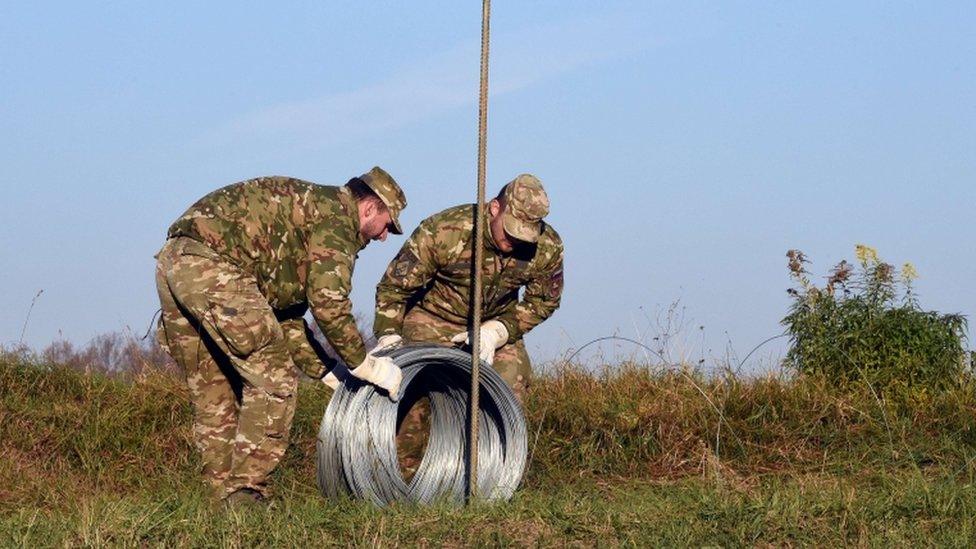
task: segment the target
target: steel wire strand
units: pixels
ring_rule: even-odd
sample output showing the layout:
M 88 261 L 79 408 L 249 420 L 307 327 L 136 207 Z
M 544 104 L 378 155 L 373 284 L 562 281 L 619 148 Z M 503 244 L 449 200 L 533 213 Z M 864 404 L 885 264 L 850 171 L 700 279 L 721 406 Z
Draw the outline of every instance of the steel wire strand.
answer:
M 468 399 L 466 391 L 459 391 L 453 387 L 466 387 L 470 385 L 469 377 L 447 370 L 438 372 L 438 376 L 452 377 L 445 385 L 448 393 L 432 402 L 431 426 L 430 455 L 441 459 L 423 461 L 415 474 L 419 481 L 411 484 L 412 494 L 411 500 L 423 503 L 432 503 L 440 494 L 450 493 L 453 500 L 463 498 L 466 484 L 465 438 L 464 423 L 454 419 L 465 417 L 468 409 L 464 404 Z M 479 456 L 483 455 L 486 463 L 502 463 L 505 458 L 504 439 L 499 428 L 504 421 L 486 398 L 486 405 L 481 411 L 479 425 Z M 488 491 L 499 484 L 503 468 L 479 466 L 479 486 Z M 433 388 L 432 396 L 439 395 L 438 388 Z
M 459 498 L 463 493 L 464 472 L 457 459 L 451 459 L 463 454 L 464 447 L 455 443 L 462 438 L 455 435 L 462 426 L 461 422 L 445 422 L 441 420 L 463 417 L 462 403 L 467 397 L 465 392 L 451 391 L 453 398 L 446 400 L 451 406 L 449 413 L 443 413 L 442 399 L 433 394 L 433 405 L 437 410 L 432 416 L 432 433 L 434 438 L 429 455 L 448 458 L 435 461 L 428 459 L 416 482 L 410 484 L 415 489 L 411 501 L 429 502 L 445 490 Z M 395 466 L 395 458 L 391 444 L 385 456 L 376 455 L 378 447 L 371 438 L 362 436 L 365 431 L 361 428 L 353 432 L 348 430 L 343 446 L 343 466 L 350 465 L 349 457 L 355 455 L 353 449 L 365 447 L 365 452 L 355 458 L 354 463 L 370 463 L 371 467 L 349 468 L 345 480 L 351 492 L 378 503 L 402 499 L 404 485 Z M 485 445 L 479 444 L 481 452 L 486 454 L 486 463 L 497 463 L 501 454 L 501 438 L 492 422 L 486 421 Z M 341 491 L 342 483 L 328 477 L 326 464 L 334 463 L 334 456 L 324 455 L 321 483 L 326 492 Z M 489 469 L 485 471 L 485 489 L 490 492 L 500 492 L 489 487 L 499 478 L 497 472 Z M 387 420 L 373 413 L 366 423 L 368 431 L 386 424 Z M 439 472 L 436 484 L 422 482 L 427 471 Z M 455 441 L 446 453 L 438 450 L 441 445 Z M 325 425 L 323 442 L 328 441 L 331 426 Z M 452 380 L 446 385 L 464 385 L 464 378 Z M 500 496 L 515 489 L 502 485 Z M 359 408 L 354 398 L 351 409 Z M 450 375 L 450 369 L 438 373 Z M 368 473 L 373 473 L 376 478 L 370 479 Z M 328 443 L 322 443 L 322 447 L 330 447 Z M 385 402 L 383 398 L 373 402 Z M 393 406 L 383 406 L 387 410 Z
M 319 488 L 326 497 L 355 497 L 382 506 L 397 502 L 428 504 L 442 501 L 455 504 L 464 503 L 467 482 L 468 406 L 471 383 L 471 355 L 458 349 L 426 345 L 402 347 L 385 353 L 400 367 L 403 375 L 399 403 L 395 403 L 373 386 L 348 376 L 335 392 L 323 416 L 317 443 Z M 482 363 L 480 379 L 478 457 L 478 498 L 489 501 L 502 501 L 510 498 L 521 482 L 527 460 L 527 433 L 523 411 L 511 390 L 494 370 Z M 426 397 L 429 402 L 430 433 L 424 454 L 411 482 L 404 482 L 395 449 L 398 423 L 415 402 Z

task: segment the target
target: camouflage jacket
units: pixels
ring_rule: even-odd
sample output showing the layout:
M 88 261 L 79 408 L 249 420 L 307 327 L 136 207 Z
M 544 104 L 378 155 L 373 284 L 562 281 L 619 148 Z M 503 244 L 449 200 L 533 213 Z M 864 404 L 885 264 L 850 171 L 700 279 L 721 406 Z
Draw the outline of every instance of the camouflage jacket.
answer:
M 290 311 L 292 316 L 308 307 L 325 335 L 341 358 L 353 368 L 365 359 L 365 346 L 353 316 L 349 297 L 353 268 L 358 253 L 367 243 L 360 235 L 357 202 L 345 187 L 323 186 L 288 177 L 263 177 L 233 184 L 208 194 L 188 209 L 169 229 L 168 237 L 186 236 L 206 244 L 236 265 L 255 276 L 260 289 L 275 312 Z M 286 334 L 294 356 L 315 356 L 307 341 L 300 345 L 297 326 L 294 334 Z M 302 360 L 301 367 L 310 375 L 321 377 L 322 367 L 309 372 L 312 362 Z
M 405 243 L 386 271 L 377 287 L 374 329 L 377 336 L 401 331 L 404 316 L 409 303 L 450 322 L 466 325 L 469 314 L 469 298 L 471 286 L 472 244 L 475 206 L 468 204 L 447 209 L 424 220 Z M 483 272 L 483 320 L 494 319 L 503 323 L 509 331 L 509 343 L 517 341 L 524 334 L 547 318 L 559 307 L 563 284 L 563 247 L 560 237 L 552 227 L 546 224 L 537 244 L 519 253 L 505 254 L 498 250 L 490 236 L 486 233 Z M 519 300 L 519 289 L 525 287 L 524 295 Z

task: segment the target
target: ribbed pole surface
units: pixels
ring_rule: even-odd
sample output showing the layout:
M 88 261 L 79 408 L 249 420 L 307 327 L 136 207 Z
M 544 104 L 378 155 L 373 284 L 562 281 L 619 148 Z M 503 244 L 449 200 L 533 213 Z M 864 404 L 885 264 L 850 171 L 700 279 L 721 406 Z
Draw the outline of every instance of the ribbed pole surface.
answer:
M 477 182 L 477 200 L 475 214 L 475 232 L 473 244 L 473 301 L 471 309 L 472 320 L 469 336 L 472 353 L 472 370 L 469 419 L 470 424 L 468 452 L 468 502 L 474 501 L 477 497 L 478 441 L 479 429 L 480 337 L 482 302 L 482 281 L 483 247 L 485 227 L 484 216 L 486 166 L 488 71 L 489 43 L 490 0 L 483 0 L 479 110 L 478 165 Z

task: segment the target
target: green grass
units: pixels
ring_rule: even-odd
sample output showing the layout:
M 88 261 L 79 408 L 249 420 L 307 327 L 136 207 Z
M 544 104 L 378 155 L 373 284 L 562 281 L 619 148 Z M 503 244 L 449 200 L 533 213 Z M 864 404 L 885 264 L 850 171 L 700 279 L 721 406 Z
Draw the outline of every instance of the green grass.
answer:
M 576 482 L 547 489 L 528 488 L 509 504 L 465 509 L 399 507 L 382 511 L 354 502 L 326 503 L 309 490 L 288 494 L 267 508 L 214 512 L 199 491 L 179 490 L 141 493 L 116 497 L 98 494 L 66 510 L 16 509 L 0 517 L 0 544 L 9 545 L 228 545 L 233 546 L 339 544 L 374 545 L 434 543 L 438 544 L 517 545 L 618 542 L 631 544 L 694 545 L 788 544 L 821 545 L 829 543 L 970 546 L 976 534 L 976 488 L 961 483 L 938 481 L 911 474 L 881 475 L 843 481 L 827 476 L 788 479 L 769 478 L 744 491 L 701 479 L 687 479 L 673 483 L 617 482 L 602 484 Z
M 569 367 L 538 380 L 527 407 L 533 454 L 525 484 L 511 503 L 462 509 L 401 507 L 381 511 L 359 502 L 322 500 L 314 486 L 314 440 L 328 392 L 317 385 L 302 385 L 290 449 L 272 481 L 276 496 L 268 508 L 226 510 L 212 505 L 198 482 L 196 457 L 189 438 L 189 409 L 183 384 L 175 374 L 147 367 L 137 375 L 111 376 L 46 365 L 35 359 L 0 353 L 0 546 L 123 545 L 241 546 L 264 545 L 558 545 L 569 544 L 696 545 L 915 545 L 972 546 L 976 541 L 976 394 L 971 382 L 945 392 L 912 392 L 887 400 L 865 385 L 839 391 L 816 379 L 703 379 L 687 373 L 653 374 L 649 368 L 625 366 L 594 375 Z

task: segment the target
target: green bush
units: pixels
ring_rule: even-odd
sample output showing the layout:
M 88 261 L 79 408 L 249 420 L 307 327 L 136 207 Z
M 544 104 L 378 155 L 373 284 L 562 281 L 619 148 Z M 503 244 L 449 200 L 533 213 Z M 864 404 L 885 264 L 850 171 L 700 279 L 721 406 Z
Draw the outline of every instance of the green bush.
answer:
M 821 376 L 839 386 L 858 381 L 866 381 L 879 388 L 906 387 L 923 387 L 941 389 L 957 384 L 965 371 L 968 353 L 965 349 L 966 318 L 958 314 L 942 314 L 921 309 L 911 283 L 917 276 L 913 266 L 907 262 L 898 272 L 892 265 L 882 262 L 873 248 L 859 244 L 856 249 L 858 266 L 843 260 L 830 272 L 825 286 L 821 288 L 811 283 L 805 266 L 808 262 L 804 254 L 796 249 L 787 253 L 791 276 L 798 284 L 788 291 L 793 300 L 789 313 L 782 322 L 791 338 L 791 346 L 785 359 L 787 364 L 801 373 Z

